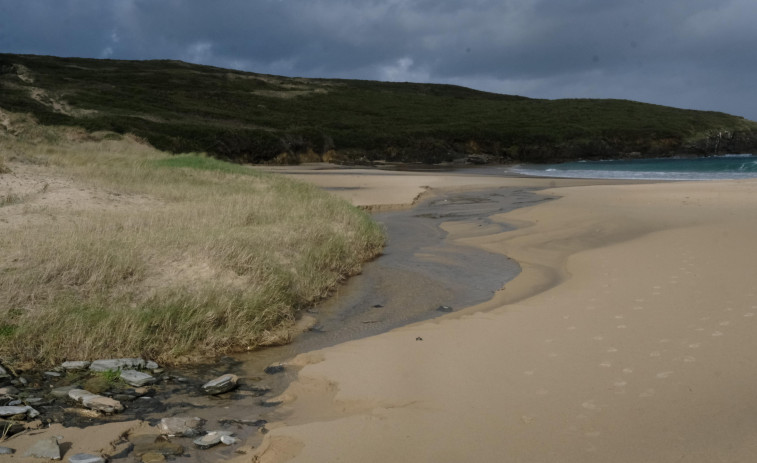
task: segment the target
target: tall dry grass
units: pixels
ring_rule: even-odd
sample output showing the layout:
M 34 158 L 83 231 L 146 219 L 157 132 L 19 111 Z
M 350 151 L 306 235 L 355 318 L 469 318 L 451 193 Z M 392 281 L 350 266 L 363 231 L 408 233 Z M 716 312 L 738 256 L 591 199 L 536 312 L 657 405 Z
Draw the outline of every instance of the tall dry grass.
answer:
M 43 173 L 72 179 L 83 187 L 128 200 L 118 207 L 38 207 L 31 203 L 16 205 L 21 214 L 44 215 L 47 219 L 41 227 L 38 220 L 20 227 L 0 229 L 0 255 L 7 257 L 0 264 L 0 353 L 4 361 L 49 363 L 65 360 L 118 356 L 143 356 L 167 363 L 183 362 L 282 341 L 282 328 L 292 321 L 296 311 L 324 297 L 343 278 L 358 271 L 362 263 L 378 254 L 384 244 L 384 232 L 362 211 L 310 185 L 196 155 L 170 157 L 130 137 L 42 127 L 17 116 L 15 135 L 1 133 L 4 150 L 14 159 L 34 159 Z

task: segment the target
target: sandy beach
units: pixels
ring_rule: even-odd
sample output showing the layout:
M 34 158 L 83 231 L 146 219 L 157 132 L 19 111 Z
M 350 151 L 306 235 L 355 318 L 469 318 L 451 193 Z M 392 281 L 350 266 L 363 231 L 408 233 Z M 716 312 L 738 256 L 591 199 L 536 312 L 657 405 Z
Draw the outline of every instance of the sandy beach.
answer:
M 756 181 L 603 185 L 590 182 L 496 177 L 472 179 L 462 175 L 401 173 L 372 175 L 338 172 L 303 172 L 295 174 L 344 196 L 360 205 L 407 203 L 426 188 L 472 188 L 482 184 L 554 186 L 542 193 L 561 198 L 500 215 L 495 219 L 518 226 L 518 230 L 477 237 L 459 224 L 449 224 L 450 236 L 491 251 L 505 254 L 519 262 L 524 271 L 488 302 L 439 318 L 296 357 L 291 363 L 302 366 L 297 379 L 279 398 L 285 402 L 255 456 L 262 462 L 506 461 L 511 462 L 683 462 L 754 461 L 757 456 L 757 357 L 752 354 L 757 347 L 757 288 L 753 278 L 757 249 L 752 243 L 757 224 Z

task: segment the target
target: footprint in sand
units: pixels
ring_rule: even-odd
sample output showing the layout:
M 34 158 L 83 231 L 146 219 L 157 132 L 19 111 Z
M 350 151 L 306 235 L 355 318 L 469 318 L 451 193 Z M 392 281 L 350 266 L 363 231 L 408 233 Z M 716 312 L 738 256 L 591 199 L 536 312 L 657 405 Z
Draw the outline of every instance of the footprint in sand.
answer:
M 749 312 L 742 315 L 746 318 L 750 318 L 755 316 L 755 314 L 751 312 Z
M 622 371 L 622 373 L 626 374 L 630 374 L 633 373 L 633 369 L 629 368 L 624 368 Z
M 672 371 L 665 371 L 663 372 L 657 373 L 656 376 L 659 379 L 665 379 L 669 377 L 675 373 Z
M 688 345 L 688 347 L 692 349 L 696 349 L 700 347 L 701 345 L 701 343 L 693 343 Z
M 719 337 L 723 335 L 724 334 L 720 331 L 717 331 L 713 332 L 711 336 L 714 337 Z
M 657 358 L 661 357 L 661 353 L 658 351 L 654 351 L 650 353 L 649 356 L 653 358 Z
M 728 326 L 732 323 L 729 321 L 723 321 L 719 323 L 719 326 Z
M 656 393 L 655 389 L 651 388 L 650 388 L 639 394 L 640 399 L 641 398 L 645 398 L 654 396 Z
M 594 400 L 590 400 L 582 403 L 581 405 L 584 409 L 591 410 L 595 410 L 599 407 L 594 403 Z
M 614 347 L 610 347 L 606 349 L 607 354 L 608 353 L 614 353 L 618 352 L 618 349 Z
M 605 361 L 601 363 L 600 362 L 599 366 L 605 368 L 610 368 L 612 365 L 612 363 L 608 361 Z
M 696 362 L 696 358 L 692 356 L 686 356 L 682 358 L 685 363 L 692 363 Z
M 596 336 L 595 335 L 592 339 L 596 341 L 600 341 L 604 340 L 604 337 L 600 335 Z
M 627 325 L 623 324 L 619 325 L 617 325 L 617 328 L 620 329 L 626 329 L 627 327 Z

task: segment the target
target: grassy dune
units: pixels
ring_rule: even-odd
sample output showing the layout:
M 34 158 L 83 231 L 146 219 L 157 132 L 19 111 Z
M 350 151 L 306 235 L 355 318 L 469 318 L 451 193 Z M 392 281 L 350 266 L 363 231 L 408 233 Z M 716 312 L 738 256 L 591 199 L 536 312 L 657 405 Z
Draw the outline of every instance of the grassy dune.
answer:
M 298 310 L 326 296 L 341 279 L 358 271 L 362 263 L 380 253 L 384 240 L 383 232 L 366 213 L 312 186 L 197 155 L 168 156 L 133 138 L 107 133 L 88 135 L 78 130 L 39 126 L 13 115 L 12 130 L 0 131 L 0 165 L 13 171 L 16 164 L 36 174 L 71 182 L 82 192 L 101 198 L 90 206 L 44 201 L 57 190 L 47 186 L 8 205 L 1 204 L 3 212 L 23 219 L 13 227 L 0 221 L 0 355 L 7 362 L 48 362 L 114 356 L 145 356 L 168 364 L 286 341 L 286 328 Z M 0 195 L 11 196 L 15 193 L 1 190 Z

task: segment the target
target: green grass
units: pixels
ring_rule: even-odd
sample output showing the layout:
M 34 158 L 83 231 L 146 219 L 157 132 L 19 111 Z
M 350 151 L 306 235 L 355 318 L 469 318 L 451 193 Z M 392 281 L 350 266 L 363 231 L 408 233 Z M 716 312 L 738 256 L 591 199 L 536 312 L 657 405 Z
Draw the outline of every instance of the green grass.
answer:
M 231 174 L 259 176 L 259 171 L 254 170 L 249 167 L 218 160 L 213 158 L 191 154 L 185 154 L 153 160 L 151 164 L 156 167 L 179 168 L 188 168 L 209 171 L 213 171 Z
M 298 311 L 322 299 L 344 278 L 359 271 L 362 264 L 382 251 L 384 232 L 362 211 L 313 186 L 200 155 L 168 156 L 133 138 L 39 126 L 18 115 L 12 120 L 19 134 L 0 141 L 21 158 L 35 160 L 28 175 L 40 175 L 74 182 L 75 201 L 68 204 L 46 203 L 45 198 L 60 191 L 53 186 L 21 205 L 6 206 L 25 220 L 15 227 L 5 226 L 0 236 L 0 282 L 0 318 L 5 326 L 0 336 L 0 356 L 7 362 L 53 363 L 66 359 L 87 359 L 118 356 L 140 356 L 171 364 L 287 341 L 287 329 Z
M 482 92 L 456 86 L 329 79 L 286 78 L 162 60 L 148 61 L 121 61 L 0 54 L 0 108 L 33 114 L 44 124 L 78 125 L 90 131 L 102 130 L 136 134 L 160 149 L 172 152 L 205 152 L 222 159 L 242 162 L 291 161 L 314 155 L 339 160 L 374 159 L 435 162 L 449 160 L 472 153 L 487 153 L 518 162 L 617 156 L 633 151 L 653 156 L 686 152 L 704 154 L 715 152 L 714 136 L 721 131 L 737 134 L 729 139 L 725 149 L 741 151 L 757 148 L 757 123 L 719 112 L 693 111 L 623 100 L 583 99 L 544 100 Z M 34 89 L 45 90 L 45 97 L 31 98 Z

